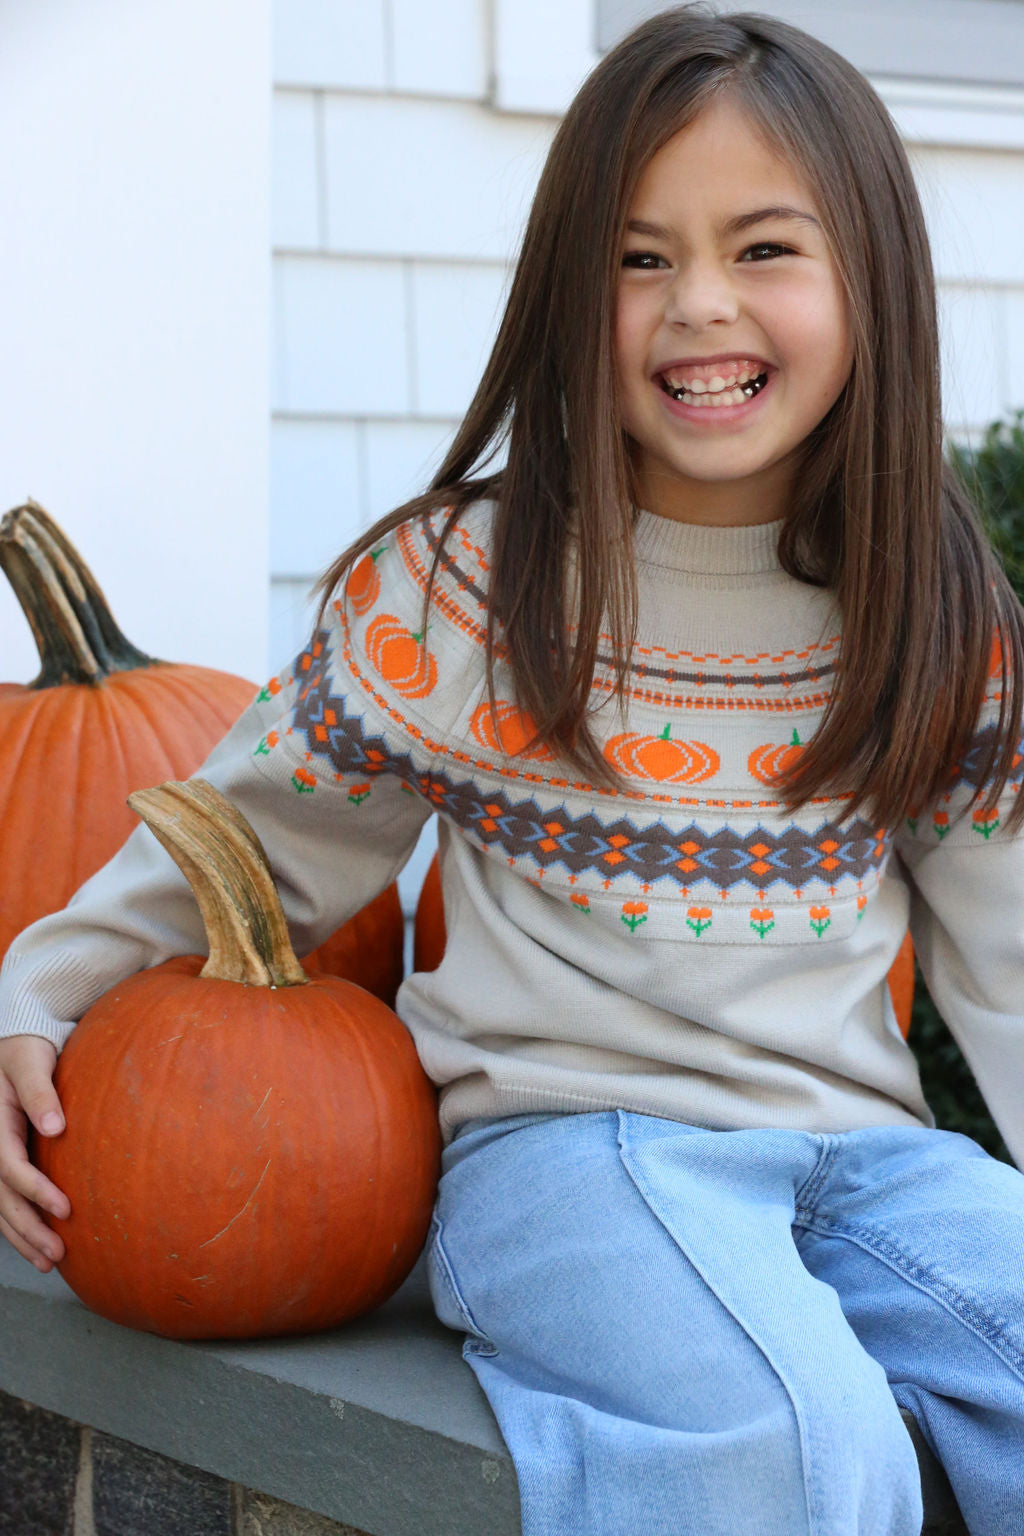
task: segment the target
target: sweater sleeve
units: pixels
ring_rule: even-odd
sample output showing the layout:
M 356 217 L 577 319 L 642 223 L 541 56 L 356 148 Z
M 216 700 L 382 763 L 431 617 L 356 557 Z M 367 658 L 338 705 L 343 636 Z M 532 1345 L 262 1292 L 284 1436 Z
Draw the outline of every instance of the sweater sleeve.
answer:
M 1024 764 L 1018 752 L 1018 764 L 995 809 L 984 811 L 987 792 L 968 805 L 979 780 L 978 765 L 994 734 L 995 724 L 980 724 L 949 793 L 936 806 L 909 821 L 896 837 L 896 847 L 911 880 L 911 935 L 918 961 L 933 999 L 976 1080 L 992 1118 L 1017 1166 L 1024 1170 L 1024 829 L 1008 834 L 1005 823 L 1016 799 Z
M 196 773 L 219 788 L 253 826 L 267 853 L 296 953 L 308 954 L 391 882 L 411 853 L 433 808 L 421 791 L 430 759 L 428 751 L 396 754 L 384 705 L 353 682 L 351 638 L 338 604 L 327 627 L 314 636 L 309 646 L 260 692 Z M 45 1037 L 61 1049 L 77 1021 L 100 996 L 129 975 L 180 954 L 208 952 L 198 908 L 184 877 L 147 827 L 139 825 L 116 855 L 80 888 L 65 908 L 30 925 L 10 946 L 0 972 L 0 1037 L 26 1033 Z

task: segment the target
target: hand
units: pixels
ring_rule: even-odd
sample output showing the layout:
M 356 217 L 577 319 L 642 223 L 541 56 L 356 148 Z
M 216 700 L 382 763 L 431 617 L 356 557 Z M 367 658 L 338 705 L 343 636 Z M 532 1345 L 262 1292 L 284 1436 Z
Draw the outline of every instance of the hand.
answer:
M 43 1208 L 63 1220 L 71 1214 L 67 1197 L 30 1162 L 27 1149 L 28 1121 L 41 1136 L 61 1134 L 66 1121 L 52 1080 L 58 1053 L 50 1041 L 29 1034 L 0 1039 L 0 1234 L 44 1274 L 65 1256 L 65 1244 L 45 1223 L 35 1207 Z

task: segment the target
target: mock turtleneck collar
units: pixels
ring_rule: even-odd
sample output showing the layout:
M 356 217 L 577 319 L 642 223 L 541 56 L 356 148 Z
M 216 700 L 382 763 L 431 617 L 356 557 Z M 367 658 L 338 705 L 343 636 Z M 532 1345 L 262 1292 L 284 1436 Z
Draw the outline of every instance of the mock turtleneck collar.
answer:
M 785 519 L 751 526 L 723 527 L 684 523 L 639 509 L 634 530 L 634 557 L 637 562 L 705 576 L 732 576 L 781 571 L 777 547 Z

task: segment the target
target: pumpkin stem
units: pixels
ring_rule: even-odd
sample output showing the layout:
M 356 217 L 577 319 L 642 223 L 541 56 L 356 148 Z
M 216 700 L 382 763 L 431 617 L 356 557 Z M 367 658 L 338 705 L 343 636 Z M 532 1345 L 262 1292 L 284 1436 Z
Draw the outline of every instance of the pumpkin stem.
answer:
M 664 731 L 660 735 L 658 739 L 665 741 L 670 740 L 671 722 L 665 726 Z
M 40 505 L 31 499 L 6 513 L 0 522 L 0 562 L 31 627 L 40 657 L 41 671 L 29 686 L 39 689 L 70 683 L 99 684 L 110 673 L 161 664 L 132 645 L 118 628 L 100 587 L 77 550 Z
M 282 987 L 302 984 L 308 979 L 294 953 L 266 854 L 252 827 L 231 802 L 205 780 L 196 778 L 185 782 L 169 781 L 155 788 L 133 792 L 127 802 L 160 841 L 189 882 L 201 912 L 209 947 L 209 958 L 200 976 L 235 981 L 254 986 Z

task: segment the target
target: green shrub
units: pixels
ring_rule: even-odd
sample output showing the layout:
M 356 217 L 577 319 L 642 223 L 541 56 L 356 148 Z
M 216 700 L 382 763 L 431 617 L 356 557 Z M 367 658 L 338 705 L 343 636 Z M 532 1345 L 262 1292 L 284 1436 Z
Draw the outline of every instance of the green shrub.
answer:
M 1016 411 L 1009 420 L 995 422 L 988 428 L 980 447 L 973 451 L 949 444 L 948 457 L 980 509 L 987 531 L 1019 598 L 1024 602 L 1024 411 Z M 973 1076 L 930 996 L 918 969 L 909 1042 L 919 1062 L 923 1091 L 940 1128 L 967 1134 L 994 1157 L 1009 1163 L 1013 1161 L 984 1104 Z

